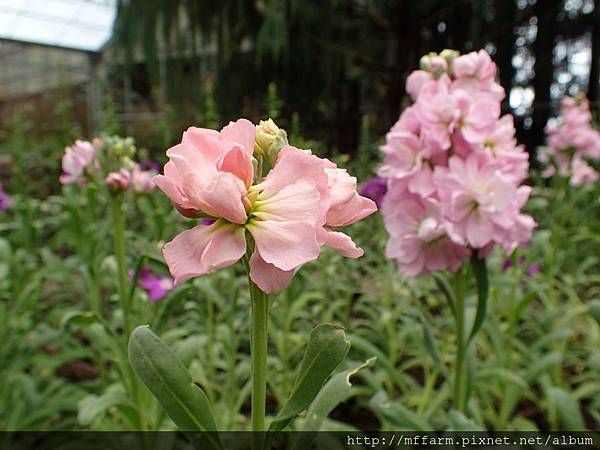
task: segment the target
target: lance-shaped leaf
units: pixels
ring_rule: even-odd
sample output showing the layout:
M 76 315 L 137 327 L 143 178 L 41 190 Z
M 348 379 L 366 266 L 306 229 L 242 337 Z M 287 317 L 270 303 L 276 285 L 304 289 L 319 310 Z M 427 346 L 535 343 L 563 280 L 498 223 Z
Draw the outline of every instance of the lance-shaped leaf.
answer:
M 192 382 L 190 375 L 182 363 L 170 349 L 152 332 L 148 326 L 138 326 L 132 334 L 129 343 L 129 359 L 136 373 L 158 400 L 165 410 L 181 431 L 188 432 L 216 432 L 216 426 L 207 397 L 203 390 Z M 207 448 L 221 448 L 216 433 L 208 433 L 204 435 L 188 434 L 195 445 L 211 445 Z
M 468 338 L 470 342 L 483 325 L 486 313 L 489 289 L 487 266 L 485 258 L 481 258 L 476 254 L 474 253 L 471 258 L 472 269 L 476 279 L 478 299 L 477 309 L 475 318 L 471 332 Z
M 310 406 L 307 412 L 307 416 L 302 427 L 302 431 L 312 431 L 316 432 L 320 430 L 324 421 L 333 410 L 341 403 L 347 400 L 353 396 L 358 392 L 352 385 L 351 380 L 356 374 L 362 370 L 373 366 L 378 358 L 372 357 L 360 365 L 352 369 L 341 372 L 335 375 L 326 383 Z M 292 446 L 292 450 L 300 450 L 309 448 L 316 434 L 310 433 L 300 433 Z
M 431 430 L 432 426 L 428 422 L 425 417 L 411 410 L 402 404 L 400 400 L 389 400 L 385 392 L 381 391 L 374 395 L 370 402 L 370 404 L 376 414 L 381 416 L 392 424 L 394 428 L 409 431 L 424 431 Z
M 308 344 L 291 394 L 269 427 L 269 432 L 275 432 L 283 429 L 299 414 L 311 404 L 321 389 L 325 381 L 340 363 L 345 359 L 350 347 L 350 343 L 347 339 L 343 328 L 329 324 L 321 324 L 311 331 Z

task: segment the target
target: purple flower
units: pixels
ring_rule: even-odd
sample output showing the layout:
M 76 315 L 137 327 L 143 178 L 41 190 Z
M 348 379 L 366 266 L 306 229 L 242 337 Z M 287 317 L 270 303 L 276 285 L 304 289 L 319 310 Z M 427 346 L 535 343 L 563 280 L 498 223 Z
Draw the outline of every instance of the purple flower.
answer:
M 150 160 L 142 164 L 142 168 L 145 170 L 150 171 L 154 171 L 159 172 L 162 170 L 162 166 L 159 162 L 151 161 Z
M 204 218 L 202 219 L 201 219 L 200 223 L 204 225 L 212 225 L 215 221 L 216 223 L 216 219 L 210 218 Z
M 384 196 L 387 191 L 387 181 L 384 179 L 379 177 L 375 177 L 361 184 L 360 191 L 361 195 L 371 199 L 376 203 L 378 207 L 380 206 Z
M 533 262 L 527 269 L 525 273 L 528 277 L 534 276 L 539 273 L 541 270 L 538 262 Z M 514 265 L 510 258 L 506 258 L 503 263 L 502 268 L 503 272 L 507 270 Z M 518 261 L 518 265 L 521 269 L 525 268 L 527 262 L 525 257 L 521 256 Z
M 3 189 L 1 183 L 0 185 L 0 211 L 4 211 L 10 207 L 12 203 L 12 198 L 8 195 L 7 195 Z
M 154 302 L 163 299 L 172 288 L 173 290 L 174 283 L 171 277 L 155 275 L 150 269 L 145 268 L 140 271 L 138 279 L 138 283 L 148 294 L 149 301 Z
M 539 273 L 541 272 L 541 270 L 539 265 L 537 262 L 533 262 L 527 270 L 526 273 L 527 276 L 534 276 Z

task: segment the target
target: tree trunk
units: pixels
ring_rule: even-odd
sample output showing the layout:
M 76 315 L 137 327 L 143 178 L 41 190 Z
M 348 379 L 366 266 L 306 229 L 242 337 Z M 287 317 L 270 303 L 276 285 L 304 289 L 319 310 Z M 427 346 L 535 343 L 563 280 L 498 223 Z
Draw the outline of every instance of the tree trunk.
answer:
M 587 94 L 593 111 L 597 113 L 600 112 L 599 98 L 600 82 L 600 27 L 595 20 L 592 31 L 591 56 L 592 54 Z M 600 11 L 594 11 L 595 16 L 600 18 Z
M 553 52 L 555 41 L 555 30 L 557 13 L 561 4 L 561 0 L 547 0 L 538 3 L 537 14 L 537 34 L 533 46 L 533 52 L 535 56 L 534 77 L 532 82 L 535 95 L 532 117 L 532 126 L 526 144 L 531 156 L 535 158 L 535 148 L 544 143 L 544 128 L 551 113 L 550 96 L 550 90 L 554 75 Z

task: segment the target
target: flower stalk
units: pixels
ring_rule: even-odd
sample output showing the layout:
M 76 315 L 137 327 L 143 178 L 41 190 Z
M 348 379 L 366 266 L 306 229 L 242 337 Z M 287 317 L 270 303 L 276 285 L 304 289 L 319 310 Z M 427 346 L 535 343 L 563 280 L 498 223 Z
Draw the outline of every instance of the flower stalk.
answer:
M 464 412 L 466 408 L 467 396 L 467 376 L 466 358 L 469 342 L 466 337 L 465 332 L 465 308 L 464 275 L 463 270 L 459 270 L 455 276 L 455 305 L 454 312 L 457 337 L 457 352 L 456 356 L 454 384 L 453 398 L 454 408 L 460 412 Z
M 113 222 L 113 237 L 114 251 L 117 262 L 117 284 L 119 303 L 123 312 L 124 334 L 127 340 L 131 332 L 130 311 L 130 307 L 127 288 L 127 268 L 125 258 L 125 239 L 124 235 L 125 229 L 125 220 L 123 212 L 123 197 L 122 193 L 118 192 L 114 195 L 112 204 Z

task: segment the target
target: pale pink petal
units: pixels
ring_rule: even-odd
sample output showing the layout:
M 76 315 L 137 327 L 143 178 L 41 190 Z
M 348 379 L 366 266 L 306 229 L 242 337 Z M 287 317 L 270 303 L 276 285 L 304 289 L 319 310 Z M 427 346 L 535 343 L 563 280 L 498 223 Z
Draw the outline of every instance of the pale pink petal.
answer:
M 156 185 L 177 205 L 182 205 L 182 206 L 186 203 L 186 199 L 179 190 L 173 180 L 163 175 L 155 175 L 152 179 Z M 171 163 L 167 163 L 168 166 Z
M 326 230 L 325 239 L 325 245 L 333 249 L 345 257 L 354 258 L 360 257 L 365 253 L 362 249 L 356 246 L 351 237 L 341 232 Z
M 250 276 L 254 283 L 265 293 L 271 293 L 280 291 L 286 288 L 294 274 L 294 270 L 289 270 L 285 271 L 278 268 L 272 264 L 265 262 L 261 257 L 258 251 L 255 250 L 252 255 L 249 262 L 250 268 Z
M 217 160 L 221 153 L 219 137 L 219 133 L 214 130 L 202 128 L 190 127 L 183 133 L 182 144 L 190 145 L 200 152 L 207 161 L 214 162 Z
M 321 196 L 314 183 L 302 180 L 284 187 L 274 195 L 267 197 L 264 193 L 260 194 L 254 204 L 254 216 L 264 220 L 268 220 L 285 221 L 289 220 L 296 221 L 302 221 L 313 224 L 317 223 L 321 214 L 319 203 Z
M 477 248 L 483 247 L 491 241 L 493 234 L 493 229 L 488 219 L 475 212 L 470 215 L 469 216 L 466 223 L 466 237 L 472 247 Z
M 218 164 L 218 169 L 224 172 L 228 172 L 233 174 L 243 181 L 246 187 L 248 187 L 252 184 L 254 173 L 254 169 L 250 157 L 242 147 L 238 146 L 235 146 L 223 154 Z
M 240 224 L 244 224 L 247 219 L 246 211 L 243 203 L 242 198 L 246 194 L 245 187 L 240 179 L 230 173 L 222 172 L 218 176 L 216 181 L 212 187 L 195 193 L 195 198 L 199 201 L 200 209 L 215 217 L 222 217 L 230 222 Z M 187 187 L 190 183 L 184 183 Z
M 251 157 L 253 153 L 255 144 L 256 130 L 255 126 L 249 120 L 241 118 L 235 122 L 231 122 L 220 131 L 220 137 L 222 141 L 230 141 L 241 145 L 247 156 Z
M 282 222 L 269 220 L 265 221 L 254 220 L 245 225 L 255 239 L 257 249 L 264 260 L 285 271 L 293 269 L 309 261 L 315 260 L 318 256 L 320 251 L 320 246 L 318 242 L 314 225 L 298 221 L 290 221 Z
M 263 182 L 257 185 L 257 189 L 263 190 L 267 196 L 271 196 L 275 194 L 286 186 L 294 183 L 300 180 L 309 181 L 313 181 L 323 196 L 328 195 L 328 178 L 324 170 L 326 167 L 335 168 L 336 166 L 328 160 L 322 159 L 291 146 L 285 146 L 279 153 L 275 166 L 269 173 Z
M 336 208 L 331 208 L 328 212 L 326 222 L 328 226 L 345 226 L 356 222 L 374 213 L 377 209 L 375 202 L 370 199 L 361 196 L 355 192 L 352 198 L 347 203 L 340 205 Z
M 163 255 L 176 284 L 192 277 L 206 274 L 214 270 L 228 266 L 234 263 L 242 257 L 246 250 L 245 232 L 243 227 L 230 224 L 225 224 L 220 220 L 211 225 L 199 225 L 192 229 L 184 231 L 163 247 Z

